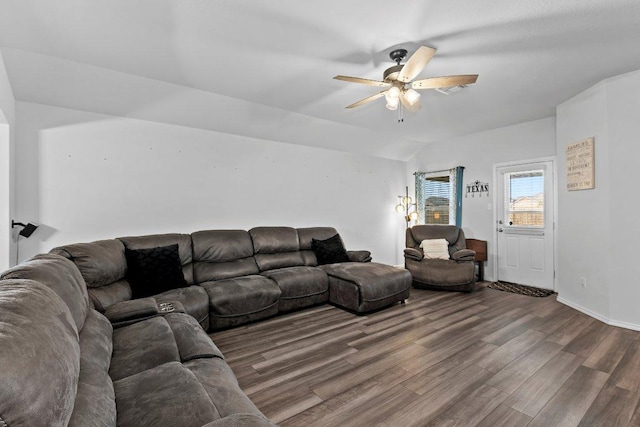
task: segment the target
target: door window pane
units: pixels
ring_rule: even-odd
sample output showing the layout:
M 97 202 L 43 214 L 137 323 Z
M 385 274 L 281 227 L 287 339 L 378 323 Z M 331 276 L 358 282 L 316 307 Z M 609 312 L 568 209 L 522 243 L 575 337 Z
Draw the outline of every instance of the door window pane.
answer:
M 517 227 L 533 227 L 540 228 L 544 227 L 544 170 L 532 170 L 534 171 L 516 172 L 505 174 L 505 186 L 507 190 L 505 194 L 507 198 L 505 205 L 506 209 L 505 218 L 509 221 L 505 225 Z

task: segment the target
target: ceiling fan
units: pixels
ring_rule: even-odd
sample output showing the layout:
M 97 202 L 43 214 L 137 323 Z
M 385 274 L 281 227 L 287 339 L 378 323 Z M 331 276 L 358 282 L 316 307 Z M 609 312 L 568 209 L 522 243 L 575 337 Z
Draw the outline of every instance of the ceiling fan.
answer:
M 403 65 L 399 64 L 407 55 L 407 49 L 397 49 L 390 52 L 389 56 L 397 64 L 384 71 L 382 81 L 339 75 L 335 76 L 334 79 L 385 88 L 385 90 L 351 104 L 345 108 L 351 109 L 366 104 L 384 96 L 387 102 L 386 107 L 390 110 L 397 110 L 399 102 L 407 111 L 416 111 L 421 107 L 419 100 L 420 95 L 416 90 L 451 88 L 456 87 L 464 87 L 476 82 L 478 75 L 456 75 L 440 77 L 435 77 L 412 81 L 425 67 L 435 54 L 437 49 L 431 47 L 421 46 Z

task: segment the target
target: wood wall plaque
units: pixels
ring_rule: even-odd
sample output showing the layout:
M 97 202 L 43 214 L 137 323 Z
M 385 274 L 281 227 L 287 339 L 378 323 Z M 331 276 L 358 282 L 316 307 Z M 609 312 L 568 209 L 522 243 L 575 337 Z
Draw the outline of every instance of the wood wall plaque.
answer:
M 567 190 L 570 191 L 582 190 L 595 188 L 594 142 L 594 138 L 593 137 L 568 145 L 566 149 L 566 166 Z

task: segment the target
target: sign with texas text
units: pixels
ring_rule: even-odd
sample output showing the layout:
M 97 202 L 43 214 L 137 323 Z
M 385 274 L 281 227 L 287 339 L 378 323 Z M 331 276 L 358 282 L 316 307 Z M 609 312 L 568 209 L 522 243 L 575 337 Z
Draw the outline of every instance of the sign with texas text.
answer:
M 592 189 L 595 187 L 594 142 L 594 138 L 593 137 L 568 145 L 566 149 L 566 168 L 567 190 L 570 191 Z

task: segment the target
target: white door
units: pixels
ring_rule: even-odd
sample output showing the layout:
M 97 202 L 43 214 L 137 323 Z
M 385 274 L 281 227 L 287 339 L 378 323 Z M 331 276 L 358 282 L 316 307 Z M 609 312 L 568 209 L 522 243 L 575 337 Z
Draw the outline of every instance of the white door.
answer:
M 554 187 L 553 164 L 550 160 L 532 163 L 496 167 L 497 189 L 496 193 L 497 243 L 497 280 L 548 289 L 554 289 Z

